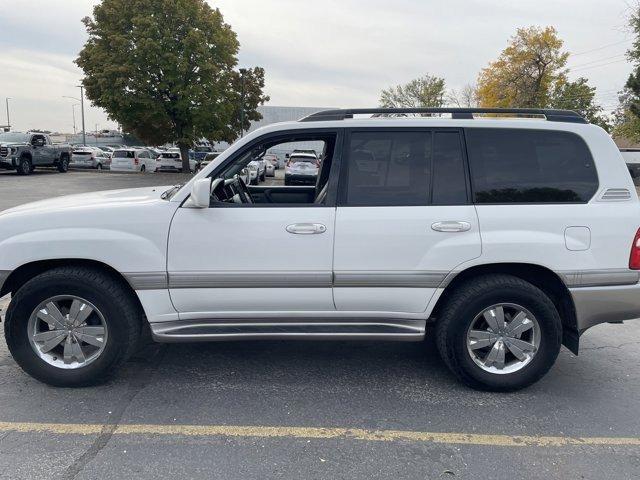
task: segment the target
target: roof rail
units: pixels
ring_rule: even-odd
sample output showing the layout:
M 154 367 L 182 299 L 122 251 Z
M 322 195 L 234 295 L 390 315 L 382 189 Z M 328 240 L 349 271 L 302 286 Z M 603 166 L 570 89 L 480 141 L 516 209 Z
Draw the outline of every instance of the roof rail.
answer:
M 475 114 L 494 114 L 518 116 L 523 117 L 540 116 L 544 116 L 547 121 L 578 123 L 588 123 L 582 116 L 575 112 L 570 110 L 546 109 L 517 108 L 407 108 L 359 108 L 355 109 L 339 109 L 320 111 L 300 119 L 300 122 L 306 122 L 340 120 L 351 118 L 355 115 L 364 114 L 369 114 L 377 116 L 388 115 L 417 114 L 451 114 L 453 119 L 473 119 Z

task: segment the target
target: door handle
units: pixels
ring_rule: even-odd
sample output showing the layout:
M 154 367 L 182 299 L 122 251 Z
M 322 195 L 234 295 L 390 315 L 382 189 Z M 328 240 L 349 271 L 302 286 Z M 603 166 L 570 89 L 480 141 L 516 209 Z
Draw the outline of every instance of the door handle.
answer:
M 470 231 L 471 227 L 470 223 L 462 221 L 443 221 L 437 222 L 431 225 L 432 230 L 440 232 L 463 232 Z
M 293 234 L 308 235 L 325 233 L 327 229 L 325 225 L 317 223 L 299 223 L 286 226 L 286 232 Z

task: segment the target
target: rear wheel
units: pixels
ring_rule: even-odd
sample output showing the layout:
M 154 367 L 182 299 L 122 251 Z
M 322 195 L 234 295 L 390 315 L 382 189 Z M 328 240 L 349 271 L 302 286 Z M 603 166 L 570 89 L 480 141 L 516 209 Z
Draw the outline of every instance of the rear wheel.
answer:
M 562 332 L 561 320 L 554 305 L 544 292 L 524 280 L 508 275 L 488 275 L 460 285 L 442 308 L 442 314 L 436 325 L 436 333 L 438 348 L 445 363 L 460 380 L 472 388 L 496 391 L 508 391 L 523 388 L 539 380 L 554 364 L 560 349 Z
M 17 169 L 17 173 L 20 175 L 28 175 L 33 172 L 33 168 L 31 160 L 27 157 L 24 157 L 20 158 L 19 163 Z
M 114 277 L 93 269 L 78 267 L 63 267 L 46 272 L 27 282 L 14 296 L 7 311 L 5 326 L 5 337 L 12 356 L 24 371 L 40 381 L 56 386 L 73 387 L 101 383 L 108 379 L 134 351 L 140 332 L 141 314 L 129 291 Z
M 147 166 L 143 165 L 140 168 L 140 172 L 143 173 L 146 171 L 146 167 Z
M 102 171 L 103 169 L 103 167 L 101 163 L 98 163 L 96 168 L 97 168 L 98 171 Z

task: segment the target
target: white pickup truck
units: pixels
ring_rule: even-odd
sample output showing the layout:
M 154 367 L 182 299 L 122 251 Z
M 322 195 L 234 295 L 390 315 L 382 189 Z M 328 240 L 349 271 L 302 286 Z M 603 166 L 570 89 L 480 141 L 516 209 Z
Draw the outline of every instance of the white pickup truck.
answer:
M 423 341 L 426 332 L 434 331 L 441 356 L 458 379 L 474 388 L 505 391 L 525 387 L 542 377 L 554 364 L 562 343 L 577 355 L 580 335 L 594 325 L 640 318 L 640 202 L 620 153 L 607 133 L 572 112 L 552 110 L 434 109 L 388 110 L 382 109 L 324 111 L 299 121 L 272 125 L 248 134 L 204 168 L 187 185 L 101 192 L 49 199 L 0 212 L 0 295 L 12 294 L 4 326 L 8 347 L 21 368 L 40 380 L 58 386 L 79 386 L 104 381 L 132 354 L 144 329 L 158 342 L 219 341 L 254 339 L 322 339 Z M 239 173 L 253 160 L 293 142 L 315 142 L 323 159 L 314 186 L 246 185 Z M 478 118 L 499 112 L 500 118 Z

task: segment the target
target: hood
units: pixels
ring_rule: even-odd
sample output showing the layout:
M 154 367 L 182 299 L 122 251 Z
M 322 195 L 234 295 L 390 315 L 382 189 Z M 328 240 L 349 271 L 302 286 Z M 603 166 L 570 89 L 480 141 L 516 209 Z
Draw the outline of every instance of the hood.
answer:
M 165 201 L 160 199 L 162 193 L 171 188 L 171 186 L 158 186 L 156 187 L 149 187 L 104 191 L 70 195 L 52 198 L 29 203 L 5 210 L 0 212 L 0 216 L 23 213 L 44 213 L 54 211 L 77 209 L 85 209 L 95 207 L 105 208 L 133 206 L 148 203 L 154 203 L 158 201 Z

